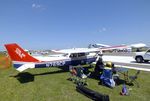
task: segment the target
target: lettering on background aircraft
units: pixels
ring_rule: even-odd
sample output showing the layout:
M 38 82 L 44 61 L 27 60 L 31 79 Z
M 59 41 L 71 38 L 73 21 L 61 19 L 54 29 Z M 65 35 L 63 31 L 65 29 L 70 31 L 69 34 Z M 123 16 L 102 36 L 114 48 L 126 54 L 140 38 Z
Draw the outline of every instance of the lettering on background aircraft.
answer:
M 26 57 L 24 56 L 26 55 L 22 53 L 20 49 L 16 48 L 15 53 L 16 51 L 16 55 L 17 53 L 20 58 Z

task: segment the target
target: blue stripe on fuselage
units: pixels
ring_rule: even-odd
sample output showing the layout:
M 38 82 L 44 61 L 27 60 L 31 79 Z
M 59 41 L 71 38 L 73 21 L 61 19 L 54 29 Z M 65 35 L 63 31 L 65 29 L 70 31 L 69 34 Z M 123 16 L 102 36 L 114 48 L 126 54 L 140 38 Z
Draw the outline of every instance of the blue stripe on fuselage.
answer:
M 71 60 L 71 65 L 75 65 L 73 66 L 80 65 L 84 65 L 88 63 L 89 64 L 96 61 L 96 58 L 86 58 L 88 59 L 76 60 Z
M 35 64 L 35 68 L 43 68 L 47 67 L 46 64 Z
M 96 57 L 94 58 L 90 58 L 79 60 L 75 60 L 63 61 L 66 62 L 62 65 L 57 64 L 59 65 L 55 64 L 56 65 L 49 65 L 47 66 L 48 63 L 39 64 L 35 64 L 35 68 L 40 68 L 51 67 L 55 66 L 53 67 L 57 66 L 55 67 L 60 66 L 67 66 L 71 65 L 76 66 L 80 64 L 80 65 L 83 64 L 81 65 L 88 63 L 90 64 L 91 63 L 96 61 Z
M 14 64 L 12 65 L 16 68 L 18 68 L 24 64 Z
M 63 65 L 57 64 L 59 65 L 56 64 L 52 65 L 48 65 L 49 62 L 44 63 L 46 62 L 42 63 L 35 63 L 35 68 L 43 68 L 47 67 L 60 66 L 67 66 L 71 65 L 76 66 L 80 64 L 81 65 L 85 65 L 83 64 L 89 63 L 89 64 L 93 62 L 95 62 L 96 58 L 85 58 L 87 59 L 77 60 L 72 60 L 64 61 L 64 64 Z M 13 64 L 15 68 L 18 68 L 24 64 L 15 63 Z M 57 63 L 57 62 L 56 61 L 56 63 Z

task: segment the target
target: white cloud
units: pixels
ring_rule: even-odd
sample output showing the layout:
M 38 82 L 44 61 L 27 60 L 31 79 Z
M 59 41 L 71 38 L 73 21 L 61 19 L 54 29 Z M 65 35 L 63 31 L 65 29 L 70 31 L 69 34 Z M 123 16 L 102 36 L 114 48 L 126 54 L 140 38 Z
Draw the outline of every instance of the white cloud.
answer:
M 101 29 L 100 27 L 99 32 L 104 32 L 108 30 L 104 27 L 102 28 Z
M 41 5 L 33 3 L 32 6 L 32 8 L 38 8 L 43 7 Z
M 37 4 L 32 4 L 32 8 L 34 8 L 36 5 Z
M 46 10 L 45 9 L 45 7 L 43 5 L 34 3 L 32 5 L 33 10 L 34 9 Z
M 102 31 L 106 31 L 106 27 L 105 29 L 103 26 Z

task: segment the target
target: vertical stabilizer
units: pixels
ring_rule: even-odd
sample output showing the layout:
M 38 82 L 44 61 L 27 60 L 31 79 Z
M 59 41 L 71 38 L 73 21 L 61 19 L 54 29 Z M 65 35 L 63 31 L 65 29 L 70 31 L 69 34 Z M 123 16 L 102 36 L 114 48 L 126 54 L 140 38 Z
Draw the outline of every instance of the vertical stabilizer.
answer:
M 38 62 L 40 61 L 30 55 L 26 52 L 18 45 L 15 43 L 11 43 L 13 44 L 5 44 L 5 46 L 10 57 L 12 61 L 28 62 Z

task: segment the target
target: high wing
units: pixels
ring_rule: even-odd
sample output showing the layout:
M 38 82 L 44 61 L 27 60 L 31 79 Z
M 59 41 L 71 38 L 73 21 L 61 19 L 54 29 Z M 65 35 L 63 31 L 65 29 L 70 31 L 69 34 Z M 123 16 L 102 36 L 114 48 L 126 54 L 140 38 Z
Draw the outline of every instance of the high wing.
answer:
M 81 52 L 86 53 L 99 53 L 97 54 L 102 55 L 102 52 L 100 48 L 71 48 L 73 49 L 68 49 L 56 50 L 52 50 L 53 52 L 58 53 L 83 53 Z
M 117 45 L 119 46 L 114 46 L 99 48 L 102 50 L 112 50 L 116 49 L 120 50 L 130 48 L 126 45 Z
M 98 44 L 91 44 L 87 47 L 92 48 L 98 48 L 102 51 L 111 50 L 120 50 L 127 49 L 131 46 L 123 45 L 112 46 L 104 44 L 100 44 L 96 43 Z
M 93 52 L 98 53 L 102 55 L 102 51 L 111 50 L 120 50 L 127 49 L 130 47 L 126 45 L 110 46 L 107 45 L 107 47 L 105 44 L 105 47 L 97 47 L 83 48 L 74 48 L 70 49 L 56 50 L 52 50 L 53 52 L 60 53 L 66 53 L 79 52 Z M 103 46 L 104 46 L 104 45 L 103 44 Z

